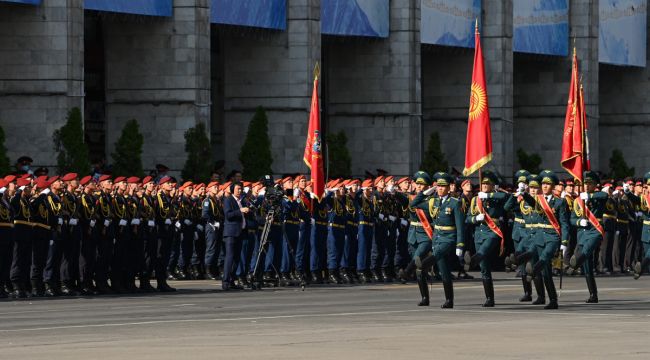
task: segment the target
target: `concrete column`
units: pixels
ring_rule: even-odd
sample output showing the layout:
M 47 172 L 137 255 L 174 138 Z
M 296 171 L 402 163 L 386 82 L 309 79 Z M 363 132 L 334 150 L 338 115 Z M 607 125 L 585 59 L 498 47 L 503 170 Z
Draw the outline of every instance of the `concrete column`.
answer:
M 174 170 L 180 170 L 186 158 L 184 132 L 198 123 L 205 123 L 209 131 L 210 119 L 210 27 L 209 10 L 210 0 L 173 0 L 173 18 L 139 18 L 135 21 L 132 17 L 106 16 L 104 23 L 106 66 L 106 100 L 107 154 L 111 153 L 126 121 L 133 118 L 137 119 L 144 137 L 143 162 L 145 169 L 151 169 L 157 162 L 162 162 Z
M 493 145 L 493 160 L 487 167 L 494 168 L 507 178 L 513 171 L 513 62 L 512 43 L 513 19 L 512 0 L 484 0 L 483 5 L 484 15 L 482 21 L 482 32 L 481 36 L 488 87 L 488 98 L 491 122 Z
M 333 38 L 328 42 L 327 70 L 326 78 L 328 93 L 329 133 L 342 130 L 348 135 L 348 147 L 351 153 L 353 175 L 363 175 L 365 170 L 374 171 L 380 167 L 394 174 L 407 175 L 416 172 L 421 162 L 421 120 L 420 17 L 420 1 L 395 0 L 390 2 L 390 33 L 387 39 L 346 38 Z
M 4 128 L 9 157 L 14 162 L 20 155 L 28 155 L 32 157 L 36 166 L 56 166 L 56 155 L 53 151 L 52 133 L 65 123 L 68 111 L 74 107 L 83 108 L 83 0 L 50 0 L 44 2 L 39 6 L 24 6 L 0 3 L 0 124 Z
M 272 168 L 275 174 L 302 172 L 306 171 L 302 158 L 307 130 L 313 80 L 313 70 L 316 62 L 320 60 L 321 38 L 320 29 L 320 0 L 292 0 L 287 2 L 288 10 L 286 31 L 252 29 L 239 33 L 235 31 L 223 31 L 220 35 L 224 66 L 224 98 L 223 102 L 225 157 L 227 169 L 240 168 L 238 157 L 250 122 L 258 106 L 264 106 L 268 118 L 273 160 Z

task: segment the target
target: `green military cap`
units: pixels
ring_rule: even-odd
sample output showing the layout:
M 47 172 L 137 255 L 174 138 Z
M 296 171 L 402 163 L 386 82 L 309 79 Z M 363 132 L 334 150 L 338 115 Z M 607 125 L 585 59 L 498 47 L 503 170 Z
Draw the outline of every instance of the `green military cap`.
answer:
M 494 173 L 490 171 L 485 171 L 482 173 L 482 177 L 481 182 L 484 183 L 497 185 L 499 182 L 498 176 Z
M 540 187 L 541 184 L 541 180 L 539 175 L 531 174 L 527 177 L 529 187 Z
M 529 171 L 521 169 L 523 170 L 518 170 L 514 175 L 514 177 L 515 183 L 519 183 L 523 182 L 526 183 L 528 179 L 528 176 L 531 175 Z
M 453 180 L 452 176 L 445 172 L 437 172 L 434 176 L 434 181 L 437 185 L 442 186 L 449 186 L 453 181 Z
M 542 184 L 548 184 L 555 185 L 559 183 L 559 179 L 558 177 L 553 171 L 549 170 L 543 170 L 539 175 Z
M 588 183 L 598 184 L 600 183 L 600 179 L 598 175 L 593 171 L 585 171 L 584 173 L 583 180 L 585 184 Z
M 419 171 L 414 174 L 413 179 L 416 184 L 430 185 L 431 183 L 431 178 L 428 173 L 427 173 L 423 171 Z
M 650 185 L 650 172 L 648 172 L 644 175 L 643 182 L 644 184 L 649 185 Z

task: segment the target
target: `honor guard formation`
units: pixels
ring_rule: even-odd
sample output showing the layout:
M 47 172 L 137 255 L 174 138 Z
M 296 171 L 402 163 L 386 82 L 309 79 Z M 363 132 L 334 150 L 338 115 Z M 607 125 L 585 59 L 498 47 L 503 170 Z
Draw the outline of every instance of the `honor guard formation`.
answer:
M 303 175 L 289 176 L 274 181 L 269 175 L 254 183 L 242 181 L 238 173 L 223 184 L 180 182 L 167 175 L 141 178 L 105 175 L 82 176 L 72 173 L 52 177 L 20 172 L 0 178 L 0 297 L 20 299 L 31 297 L 84 296 L 145 292 L 173 292 L 167 280 L 221 279 L 223 290 L 314 284 L 361 284 L 417 281 L 421 297 L 420 306 L 429 306 L 429 281 L 441 281 L 445 293 L 441 308 L 454 308 L 453 280 L 473 278 L 466 271 L 479 269 L 485 294 L 484 308 L 496 306 L 491 270 L 504 267 L 522 278 L 523 295 L 519 301 L 542 305 L 547 309 L 558 309 L 558 296 L 553 275 L 584 275 L 589 293 L 588 303 L 599 302 L 595 274 L 629 274 L 638 279 L 650 264 L 650 172 L 641 180 L 601 181 L 597 172 L 585 171 L 583 184 L 561 180 L 549 169 L 533 175 L 522 169 L 514 174 L 514 185 L 506 185 L 497 174 L 483 170 L 476 188 L 468 178 L 455 178 L 443 171 L 431 175 L 421 171 L 410 177 L 394 177 L 384 173 L 365 179 L 334 179 L 327 182 L 323 196 L 312 193 L 312 183 Z M 533 302 L 533 284 L 537 298 Z

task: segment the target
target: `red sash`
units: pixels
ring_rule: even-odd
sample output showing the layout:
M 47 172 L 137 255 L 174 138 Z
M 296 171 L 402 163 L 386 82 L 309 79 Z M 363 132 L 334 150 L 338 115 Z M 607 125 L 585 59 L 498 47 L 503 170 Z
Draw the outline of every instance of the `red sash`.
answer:
M 586 216 L 588 220 L 600 234 L 604 237 L 605 235 L 603 227 L 593 213 L 589 210 L 584 201 L 582 198 L 578 198 L 578 204 L 583 211 Z
M 433 237 L 433 231 L 427 218 L 426 215 L 422 209 L 415 209 L 416 214 L 422 225 L 424 230 L 429 238 L 431 241 Z
M 547 218 L 561 239 L 562 235 L 560 225 L 554 213 L 544 195 L 538 194 L 537 197 L 540 204 Z
M 503 253 L 504 249 L 504 238 L 503 234 L 501 230 L 495 222 L 484 209 L 481 198 L 477 197 L 477 202 L 476 200 L 477 207 L 480 213 L 486 217 L 484 219 L 490 229 L 497 235 L 501 238 L 500 249 L 500 257 Z

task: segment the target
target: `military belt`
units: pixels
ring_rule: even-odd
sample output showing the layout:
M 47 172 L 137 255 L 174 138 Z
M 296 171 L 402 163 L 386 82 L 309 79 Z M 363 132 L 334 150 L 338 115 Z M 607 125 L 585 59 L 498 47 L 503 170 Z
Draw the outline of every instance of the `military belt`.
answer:
M 300 223 L 299 221 L 287 220 L 285 220 L 285 223 L 288 224 L 299 225 Z
M 352 221 L 347 221 L 347 225 L 355 226 L 359 226 L 357 225 L 359 224 Z
M 15 225 L 12 223 L 8 223 L 0 222 L 0 227 L 7 227 L 11 228 Z
M 617 223 L 625 224 L 629 224 L 629 221 L 627 220 L 617 219 Z
M 422 227 L 423 226 L 421 222 L 410 222 L 410 225 L 413 226 L 418 226 Z
M 644 220 L 643 223 L 643 225 L 650 225 L 650 221 L 648 220 Z
M 36 223 L 32 223 L 33 226 L 42 228 L 47 230 L 51 230 L 51 226 L 35 222 Z
M 455 231 L 456 229 L 456 227 L 454 226 L 443 226 L 435 225 L 435 230 L 448 231 Z
M 21 220 L 14 220 L 14 224 L 19 224 L 29 226 L 33 226 L 34 224 L 30 222 Z
M 374 223 L 365 221 L 361 221 L 360 220 L 359 225 L 363 225 L 374 226 Z
M 603 218 L 611 219 L 615 219 L 617 218 L 616 215 L 607 214 L 603 214 Z
M 521 224 L 525 224 L 525 220 L 520 218 L 516 218 L 515 216 L 514 221 Z
M 333 223 L 329 223 L 329 226 L 332 227 L 336 228 L 345 229 L 345 225 L 342 225 Z
M 527 223 L 526 228 L 535 228 L 550 229 L 554 229 L 553 225 L 547 224 L 528 224 Z
M 327 226 L 328 224 L 328 223 L 320 221 L 316 221 L 315 224 L 318 225 Z

